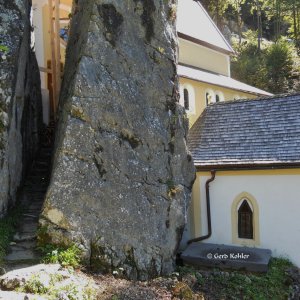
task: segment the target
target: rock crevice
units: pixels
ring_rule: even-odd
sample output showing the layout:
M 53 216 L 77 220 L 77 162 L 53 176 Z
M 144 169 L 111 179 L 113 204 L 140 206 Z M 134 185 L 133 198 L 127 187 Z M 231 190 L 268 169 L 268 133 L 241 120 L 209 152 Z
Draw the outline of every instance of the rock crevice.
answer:
M 110 272 L 117 268 L 123 268 L 128 278 L 143 279 L 169 273 L 173 270 L 176 251 L 183 229 L 195 173 L 193 164 L 186 147 L 187 122 L 184 111 L 178 104 L 178 86 L 176 70 L 177 56 L 177 44 L 174 21 L 168 18 L 170 7 L 175 1 L 146 0 L 140 1 L 98 0 L 79 0 L 72 21 L 65 73 L 60 101 L 60 116 L 56 142 L 54 166 L 52 177 L 40 223 L 52 243 L 78 243 L 84 251 L 86 259 L 95 270 Z M 53 215 L 49 216 L 49 211 L 58 211 L 63 222 L 55 222 Z
M 39 71 L 34 52 L 31 48 L 31 37 L 30 8 L 29 1 L 25 0 L 19 1 L 9 1 L 5 0 L 0 2 L 0 18 L 1 22 L 0 33 L 0 146 L 0 184 L 1 188 L 0 195 L 0 216 L 6 212 L 8 207 L 13 206 L 16 200 L 18 190 L 31 163 L 38 149 L 39 143 L 39 136 L 42 126 L 42 107 Z

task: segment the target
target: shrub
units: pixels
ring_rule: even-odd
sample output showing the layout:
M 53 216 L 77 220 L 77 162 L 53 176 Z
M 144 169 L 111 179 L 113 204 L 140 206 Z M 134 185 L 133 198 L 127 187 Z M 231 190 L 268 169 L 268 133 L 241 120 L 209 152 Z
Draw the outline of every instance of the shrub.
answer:
M 43 261 L 46 263 L 58 263 L 65 267 L 71 267 L 76 268 L 80 266 L 81 256 L 82 252 L 77 245 L 74 244 L 67 248 L 60 248 L 49 244 L 39 248 L 45 255 Z

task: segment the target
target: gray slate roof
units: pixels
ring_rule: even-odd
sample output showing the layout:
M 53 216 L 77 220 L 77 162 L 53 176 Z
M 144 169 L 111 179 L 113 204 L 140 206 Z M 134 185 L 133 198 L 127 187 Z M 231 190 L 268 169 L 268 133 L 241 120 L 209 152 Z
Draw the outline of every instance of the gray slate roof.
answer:
M 300 165 L 300 94 L 295 95 L 271 97 L 251 100 L 241 100 L 222 102 L 209 105 L 198 119 L 190 130 L 188 138 L 188 144 L 196 165 L 201 168 L 234 166 L 239 167 L 253 165 L 263 165 L 270 166 L 291 164 L 292 165 Z

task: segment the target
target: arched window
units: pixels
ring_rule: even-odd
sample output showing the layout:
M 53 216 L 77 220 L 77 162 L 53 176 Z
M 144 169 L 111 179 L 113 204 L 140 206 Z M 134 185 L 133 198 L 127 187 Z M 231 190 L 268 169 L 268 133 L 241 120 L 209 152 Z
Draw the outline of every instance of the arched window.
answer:
M 185 87 L 184 90 L 184 106 L 186 110 L 189 110 L 190 105 L 189 104 L 189 93 L 187 89 Z
M 210 98 L 212 98 L 210 94 L 208 93 L 210 92 L 206 92 L 206 105 L 209 105 L 212 101 L 212 99 Z
M 209 89 L 205 91 L 205 102 L 206 106 L 207 106 L 212 103 L 215 102 L 215 92 L 214 94 L 213 90 Z
M 215 102 L 220 102 L 225 100 L 224 95 L 221 91 L 216 91 L 215 94 Z
M 243 192 L 237 195 L 232 204 L 231 212 L 232 224 L 232 243 L 245 246 L 260 246 L 260 237 L 259 214 L 259 207 L 257 202 L 255 198 L 250 194 L 246 192 Z
M 195 114 L 195 91 L 192 85 L 185 83 L 187 84 L 180 85 L 180 103 L 185 109 L 188 114 Z
M 253 239 L 253 212 L 247 200 L 245 198 L 242 203 L 238 210 L 238 236 L 239 238 L 248 239 Z

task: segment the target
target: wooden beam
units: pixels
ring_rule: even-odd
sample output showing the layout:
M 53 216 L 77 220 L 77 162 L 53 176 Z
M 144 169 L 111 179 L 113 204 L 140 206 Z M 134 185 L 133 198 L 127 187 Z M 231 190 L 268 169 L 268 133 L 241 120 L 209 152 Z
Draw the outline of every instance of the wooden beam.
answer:
M 60 42 L 63 46 L 67 47 L 67 43 L 64 39 L 60 38 Z
M 56 100 L 57 100 L 56 104 L 56 108 L 57 108 L 59 99 L 59 96 L 61 84 L 61 60 L 60 31 L 60 0 L 55 0 L 55 11 L 54 9 L 55 15 L 55 42 L 56 48 L 55 52 L 56 56 L 56 77 L 57 91 Z
M 56 110 L 57 96 L 57 92 L 56 75 L 55 77 L 56 72 L 56 68 L 55 49 L 54 33 L 53 22 L 53 4 L 52 0 L 48 0 L 49 12 L 49 19 L 50 33 L 50 37 L 51 57 L 51 61 L 52 79 L 52 83 L 53 99 L 51 104 L 51 108 L 53 115 L 54 119 L 56 119 Z
M 48 68 L 43 67 L 39 67 L 40 72 L 51 74 L 52 74 L 52 70 Z

